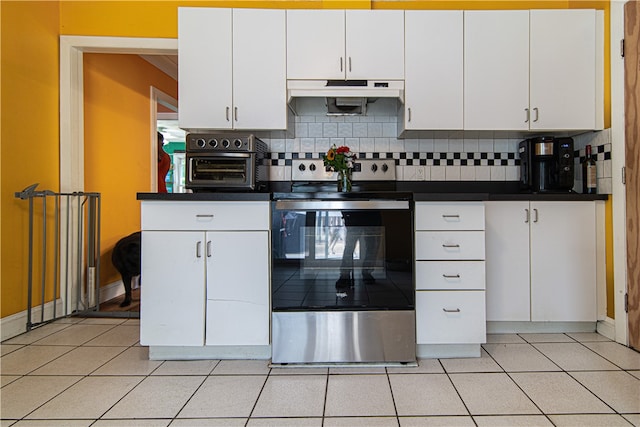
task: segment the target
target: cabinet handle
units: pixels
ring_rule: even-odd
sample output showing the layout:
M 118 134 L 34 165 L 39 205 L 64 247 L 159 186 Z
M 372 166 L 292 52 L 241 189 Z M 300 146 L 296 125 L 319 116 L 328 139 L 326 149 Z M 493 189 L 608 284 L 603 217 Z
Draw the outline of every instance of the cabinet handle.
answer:
M 230 107 L 227 106 L 226 109 L 226 120 L 229 121 L 230 117 L 229 119 Z
M 215 216 L 212 214 L 196 214 L 196 218 L 212 218 Z
M 206 255 L 209 259 L 210 258 L 212 254 L 211 247 L 211 241 L 207 241 L 206 250 Z
M 349 57 L 348 60 L 348 71 L 351 72 L 352 70 L 351 61 L 351 57 Z
M 538 212 L 537 208 L 535 208 L 533 209 L 534 213 L 534 218 L 533 222 L 536 223 L 538 222 Z
M 453 309 L 449 309 L 443 308 L 443 311 L 447 313 L 459 313 L 461 310 L 459 308 Z
M 451 218 L 459 219 L 460 217 L 460 215 L 458 214 L 443 214 L 442 217 L 446 219 Z
M 451 275 L 443 274 L 442 276 L 447 279 L 459 279 L 460 277 L 460 275 L 459 274 Z
M 534 118 L 533 122 L 537 122 L 539 118 L 539 110 L 536 106 L 535 108 L 533 108 L 534 113 L 535 111 L 535 120 Z
M 238 107 L 234 107 L 234 119 L 237 123 L 238 119 Z
M 530 113 L 529 108 L 525 108 L 524 110 L 526 114 L 525 124 L 526 123 L 528 123 L 530 119 Z
M 343 66 L 343 62 L 344 58 L 342 57 L 340 57 L 340 72 L 343 72 L 344 70 Z
M 408 122 L 411 122 L 411 108 L 408 108 Z
M 196 245 L 196 256 L 197 258 L 201 258 L 201 250 L 202 242 L 200 241 L 198 241 Z
M 442 246 L 445 248 L 458 248 L 461 246 L 458 244 L 443 244 Z
M 530 212 L 528 208 L 523 209 L 525 210 L 525 221 L 523 222 L 528 223 L 529 223 L 530 219 Z

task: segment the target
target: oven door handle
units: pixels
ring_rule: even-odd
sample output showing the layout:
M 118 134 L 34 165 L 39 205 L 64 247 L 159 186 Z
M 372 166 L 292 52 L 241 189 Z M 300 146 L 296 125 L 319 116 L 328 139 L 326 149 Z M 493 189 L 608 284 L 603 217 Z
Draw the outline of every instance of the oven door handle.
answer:
M 275 203 L 276 210 L 316 211 L 339 210 L 410 210 L 409 201 L 403 200 L 312 200 L 277 200 Z

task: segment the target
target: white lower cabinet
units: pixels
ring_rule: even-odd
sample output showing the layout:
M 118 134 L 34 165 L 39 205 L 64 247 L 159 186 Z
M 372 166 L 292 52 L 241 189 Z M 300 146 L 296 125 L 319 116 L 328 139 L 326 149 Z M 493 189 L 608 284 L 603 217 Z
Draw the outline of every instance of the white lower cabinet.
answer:
M 494 201 L 486 203 L 487 291 L 487 321 L 593 322 L 597 320 L 596 291 L 596 207 L 593 201 Z
M 269 346 L 269 202 L 184 202 L 142 201 L 142 217 L 141 344 L 151 346 Z M 238 220 L 248 215 L 247 221 Z
M 479 356 L 479 344 L 486 342 L 485 309 L 485 253 L 484 230 L 484 206 L 482 202 L 417 202 L 415 212 L 416 222 L 415 250 L 416 258 L 416 336 L 418 345 L 475 345 Z

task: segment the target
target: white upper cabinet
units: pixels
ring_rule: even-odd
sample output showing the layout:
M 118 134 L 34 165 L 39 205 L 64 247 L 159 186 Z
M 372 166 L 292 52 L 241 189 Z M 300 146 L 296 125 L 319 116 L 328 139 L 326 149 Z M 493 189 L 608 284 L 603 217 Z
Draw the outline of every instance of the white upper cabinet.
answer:
M 596 47 L 596 10 L 531 10 L 530 15 L 531 38 L 530 43 L 530 83 L 531 129 L 551 130 L 560 129 L 596 129 L 596 78 L 597 74 Z
M 403 129 L 463 129 L 463 11 L 429 11 L 407 10 L 405 14 L 405 97 Z
M 529 104 L 529 12 L 524 9 L 511 11 L 464 11 L 464 128 L 475 130 L 492 130 L 497 129 L 520 130 L 528 130 L 529 126 L 527 119 Z
M 402 80 L 404 76 L 404 10 L 287 10 L 287 79 L 331 79 Z
M 595 10 L 543 10 L 515 11 L 465 11 L 465 38 L 464 128 L 472 130 L 544 130 L 597 129 L 602 127 L 601 118 L 602 101 L 601 88 L 602 73 L 598 71 L 602 66 L 598 49 L 602 50 L 602 44 L 597 41 L 602 18 Z
M 287 129 L 286 83 L 286 29 L 285 10 L 204 8 L 179 8 L 178 32 L 179 52 L 179 126 L 186 129 Z

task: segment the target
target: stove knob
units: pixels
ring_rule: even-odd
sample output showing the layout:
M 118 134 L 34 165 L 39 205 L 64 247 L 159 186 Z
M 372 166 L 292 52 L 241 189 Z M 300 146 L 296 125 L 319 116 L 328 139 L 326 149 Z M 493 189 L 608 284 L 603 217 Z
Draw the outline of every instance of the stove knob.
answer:
M 224 139 L 223 138 L 222 143 L 223 148 L 229 148 L 230 144 L 230 141 L 228 139 Z
M 204 148 L 206 146 L 206 142 L 205 139 L 201 138 L 200 138 L 195 141 L 196 146 L 200 148 Z
M 209 140 L 209 146 L 213 147 L 211 148 L 216 148 L 218 146 L 218 142 L 217 139 L 214 138 Z
M 386 163 L 382 165 L 382 170 L 383 172 L 387 172 L 388 170 L 388 166 Z
M 240 149 L 242 148 L 243 143 L 241 139 L 236 139 L 235 141 L 234 139 L 234 144 L 235 148 Z
M 298 168 L 302 173 L 303 170 L 304 172 L 306 168 L 304 164 L 301 163 Z
M 309 167 L 309 168 L 312 172 L 316 170 L 316 165 L 312 163 Z
M 373 163 L 375 164 L 372 164 L 371 169 L 371 171 L 375 173 L 376 171 L 377 173 L 378 168 L 377 164 Z

